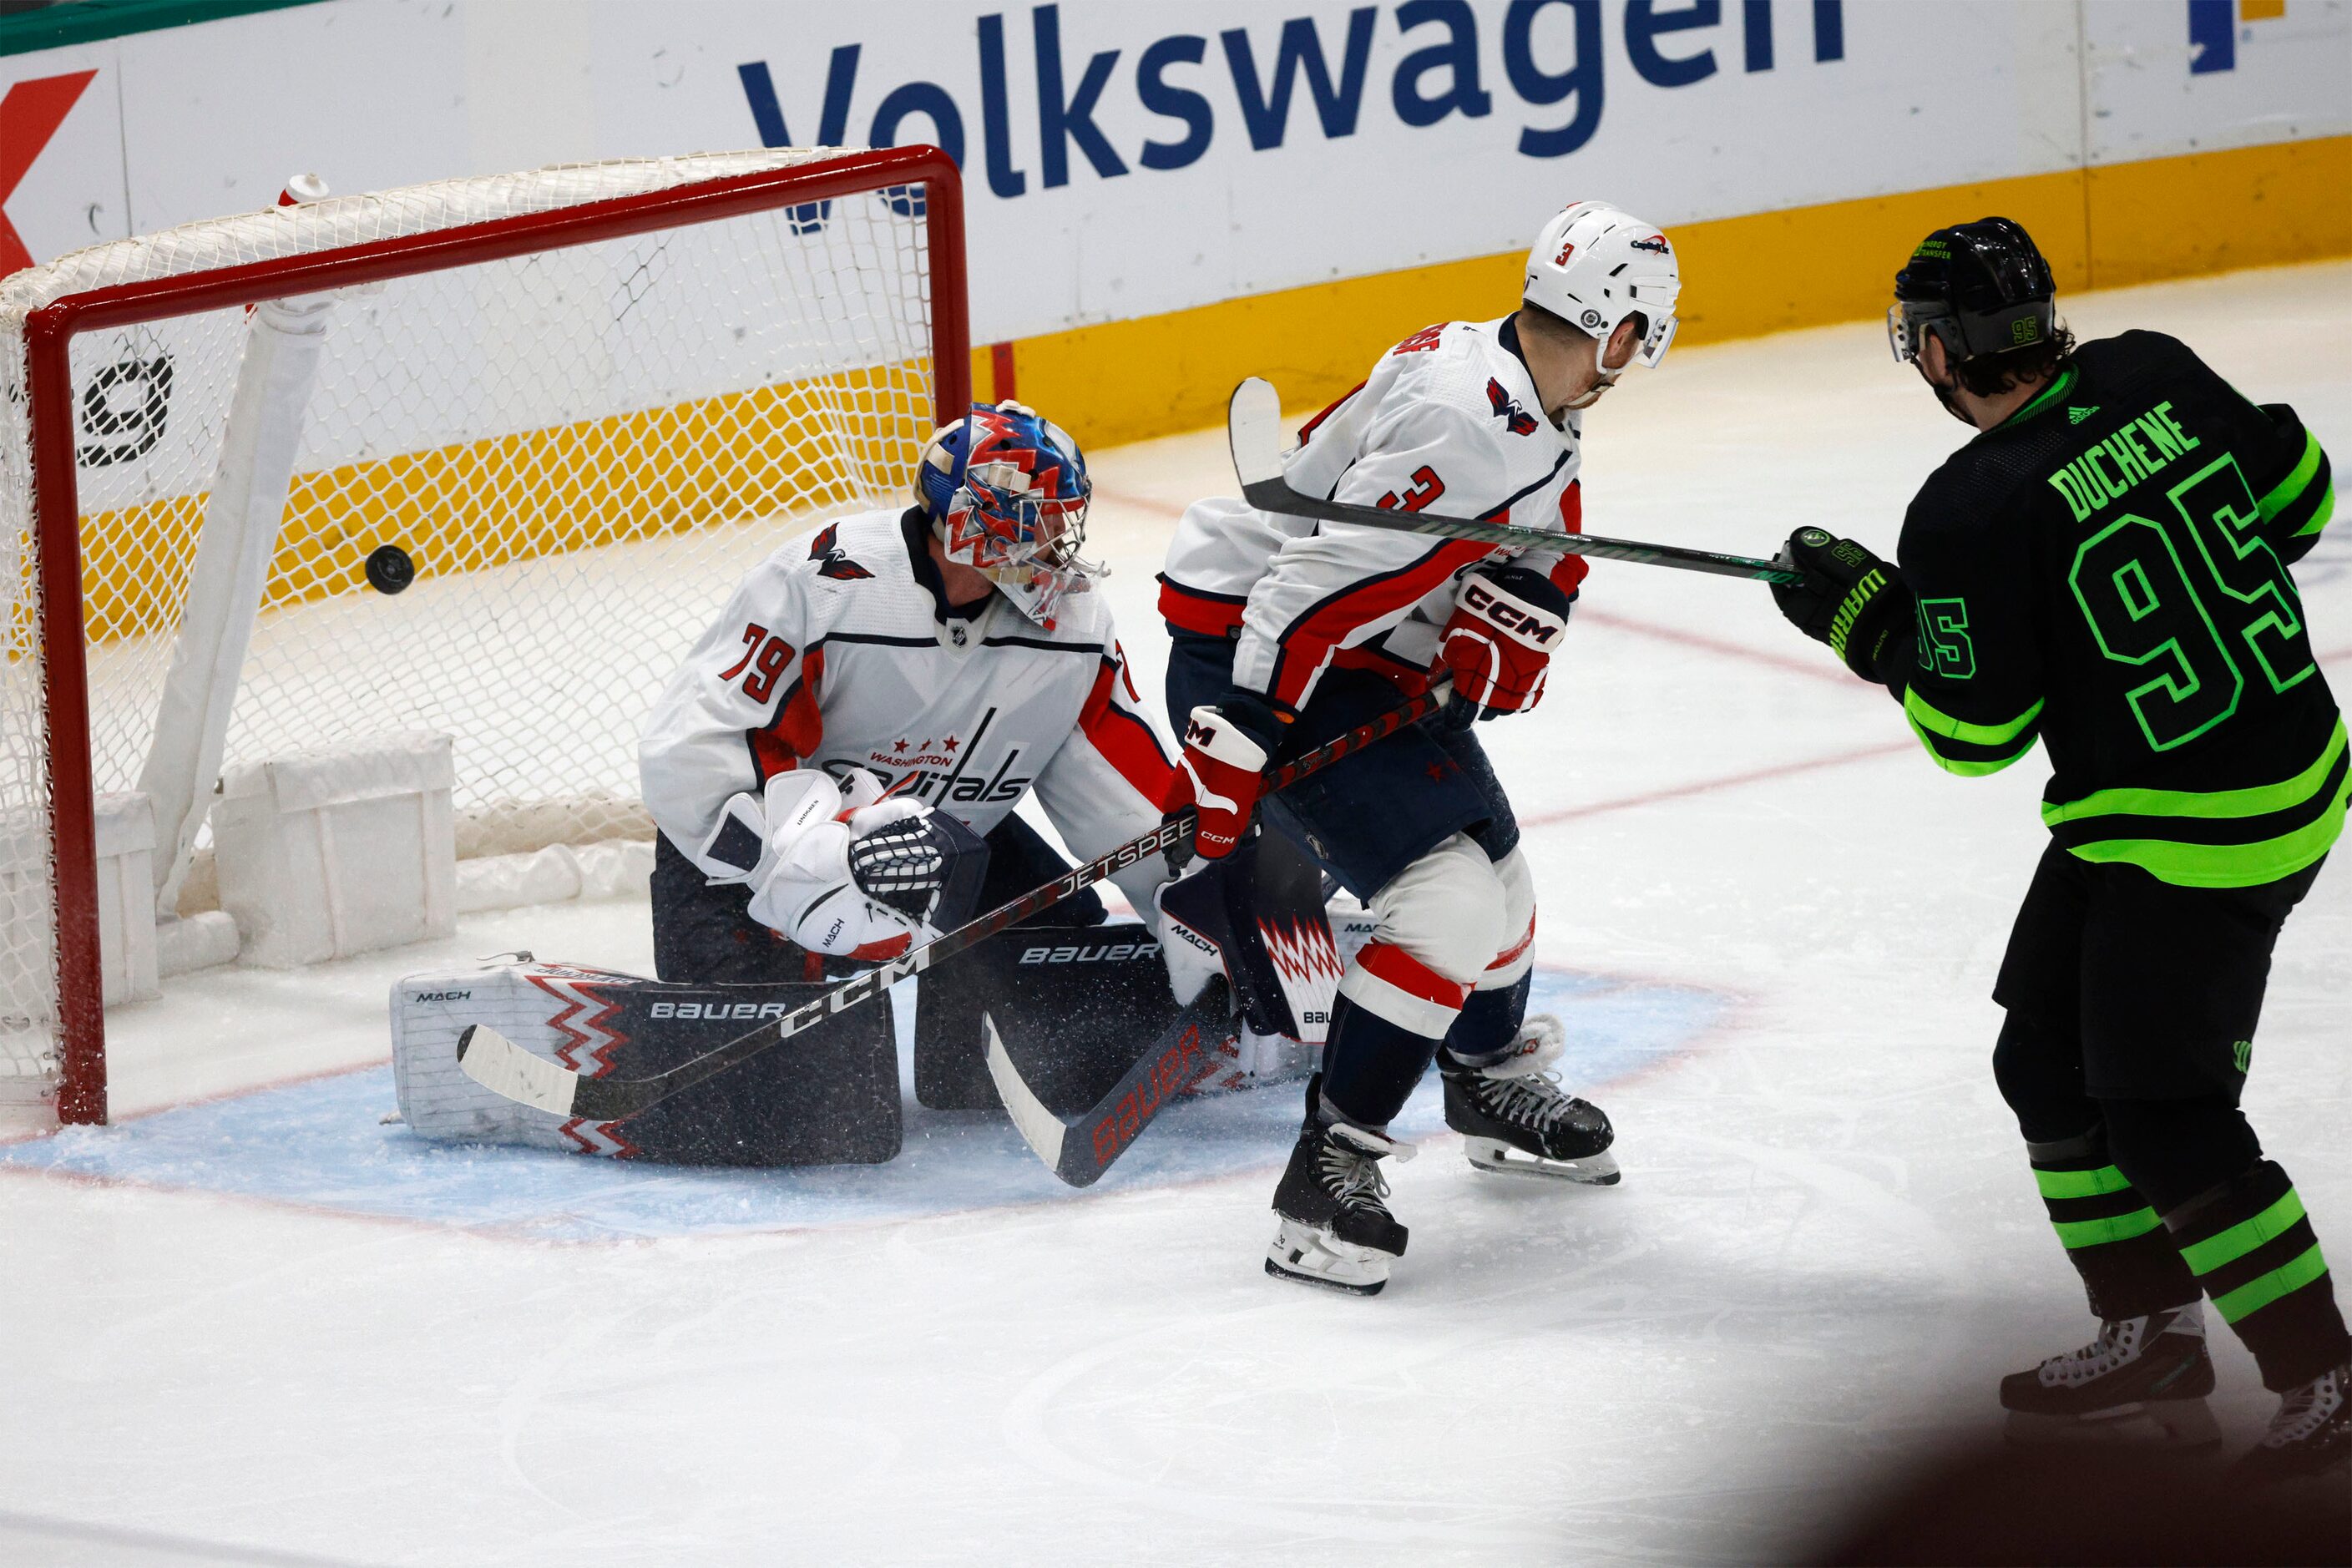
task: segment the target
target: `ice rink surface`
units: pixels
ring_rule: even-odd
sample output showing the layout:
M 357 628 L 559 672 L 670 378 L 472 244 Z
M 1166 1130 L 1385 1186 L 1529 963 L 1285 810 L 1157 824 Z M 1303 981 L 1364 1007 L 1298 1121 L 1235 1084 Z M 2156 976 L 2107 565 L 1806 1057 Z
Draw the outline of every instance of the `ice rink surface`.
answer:
M 1990 1077 L 1992 973 L 2042 837 L 2040 756 L 1979 782 L 1947 777 L 1919 754 L 1895 707 L 1783 624 L 1760 585 L 1599 563 L 1540 712 L 1482 731 L 1519 808 L 1541 898 L 1539 996 L 1570 1021 L 1570 1076 L 1616 1119 L 1622 1185 L 1562 1189 L 1474 1174 L 1425 1092 L 1407 1115 L 1421 1157 L 1391 1173 L 1412 1247 L 1380 1299 L 1337 1298 L 1266 1279 L 1267 1199 L 1297 1121 L 1293 1087 L 1178 1108 L 1094 1191 L 1061 1190 L 1000 1123 L 909 1111 L 908 1152 L 890 1167 L 725 1175 L 425 1145 L 390 1127 L 383 996 L 394 977 L 507 949 L 650 972 L 644 906 L 623 902 L 469 917 L 454 942 L 292 974 L 215 970 L 110 1017 L 118 1126 L 0 1148 L 0 1334 L 16 1346 L 0 1407 L 0 1562 L 10 1563 L 1751 1563 L 1790 1554 L 1873 1467 L 1997 1427 L 1997 1376 L 2084 1339 L 2090 1323 Z M 1591 531 L 1761 555 L 1808 522 L 1891 550 L 1909 494 L 1963 436 L 1866 324 L 1675 353 L 1659 373 L 1633 372 L 1588 419 L 1584 496 Z M 2282 939 L 2246 1103 L 2340 1263 L 2352 1258 L 2352 871 L 2325 875 Z M 2258 401 L 2291 401 L 2339 459 L 2352 451 L 2352 264 L 2230 276 L 2062 300 L 2083 336 L 2147 326 L 2181 335 Z M 1151 575 L 1181 505 L 1234 482 L 1214 431 L 1097 454 L 1094 531 L 1132 657 L 1156 686 L 1161 659 Z M 2352 686 L 2352 539 L 2341 522 L 2299 570 L 2316 647 L 2339 690 Z M 2219 1337 L 2219 1413 L 2238 1447 L 2273 1406 L 2235 1341 Z

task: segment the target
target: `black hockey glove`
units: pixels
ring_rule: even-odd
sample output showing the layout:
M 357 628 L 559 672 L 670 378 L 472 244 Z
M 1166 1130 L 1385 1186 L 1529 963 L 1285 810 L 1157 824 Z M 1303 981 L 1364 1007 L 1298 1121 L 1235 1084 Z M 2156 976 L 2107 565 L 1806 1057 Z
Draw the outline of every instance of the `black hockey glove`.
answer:
M 1784 616 L 1806 635 L 1828 645 L 1856 676 L 1883 684 L 1877 663 L 1890 638 L 1909 631 L 1914 613 L 1914 595 L 1895 567 L 1853 540 L 1837 539 L 1819 528 L 1804 528 L 1791 533 L 1782 554 L 1805 577 L 1797 584 L 1771 584 L 1771 592 Z

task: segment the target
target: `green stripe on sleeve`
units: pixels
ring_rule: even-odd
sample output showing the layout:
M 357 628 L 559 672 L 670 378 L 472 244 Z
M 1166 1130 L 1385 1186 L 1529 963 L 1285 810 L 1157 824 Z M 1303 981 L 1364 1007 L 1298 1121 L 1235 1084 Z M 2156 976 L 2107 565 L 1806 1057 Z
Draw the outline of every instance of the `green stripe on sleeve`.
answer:
M 2332 481 L 2316 507 L 2311 519 L 2296 531 L 2294 537 L 2302 537 L 2318 533 L 2327 526 L 2332 518 L 2335 503 L 2335 493 Z
M 2294 1223 L 2305 1217 L 2305 1209 L 2293 1188 L 2258 1214 L 2202 1240 L 2179 1248 L 2191 1271 L 2201 1276 L 2250 1253 L 2263 1244 L 2285 1233 Z
M 2069 1250 L 2134 1238 L 2158 1228 L 2162 1222 L 2152 1207 L 2145 1207 L 2128 1214 L 2102 1219 L 2053 1223 L 2063 1247 Z
M 2043 1198 L 2053 1200 L 2074 1199 L 2105 1194 L 2123 1190 L 2130 1184 L 2116 1166 L 2111 1164 L 2095 1170 L 2034 1170 L 2033 1173 L 2039 1192 Z
M 2030 752 L 2036 738 L 2030 734 L 2010 752 L 1999 756 L 1974 758 L 1950 756 L 1934 735 L 1915 722 L 1912 727 L 1932 760 L 1947 772 L 1961 777 L 1979 777 L 2000 772 Z
M 2263 1307 L 2322 1278 L 2328 1270 L 2317 1243 L 2284 1265 L 2215 1299 L 2215 1306 L 2225 1321 L 2234 1324 Z
M 2045 804 L 2041 810 L 2043 822 L 2050 826 L 2091 816 L 2112 814 L 2199 818 L 2228 818 L 2261 816 L 2306 804 L 2325 784 L 2348 742 L 2345 721 L 2339 717 L 2331 737 L 2315 760 L 2294 776 L 2276 784 L 2209 792 L 2109 788 L 2072 802 Z
M 2315 434 L 2306 429 L 2306 446 L 2298 463 L 2282 481 L 2257 501 L 2259 515 L 2263 521 L 2269 521 L 2298 498 L 2308 486 L 2318 470 L 2324 457 L 2323 450 Z
M 1978 725 L 1944 713 L 1921 696 L 1916 683 L 1906 689 L 1904 704 L 1906 713 L 1916 726 L 1931 733 L 1969 743 L 1988 746 L 2004 746 L 2016 740 L 2037 719 L 2044 705 L 2042 700 L 2035 700 L 2024 712 L 2006 723 L 1995 725 Z

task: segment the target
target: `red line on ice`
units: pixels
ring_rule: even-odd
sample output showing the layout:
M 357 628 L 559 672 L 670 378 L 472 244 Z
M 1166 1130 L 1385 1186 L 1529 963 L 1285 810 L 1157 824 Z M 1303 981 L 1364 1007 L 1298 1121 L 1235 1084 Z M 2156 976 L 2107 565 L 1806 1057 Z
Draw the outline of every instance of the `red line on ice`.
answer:
M 1617 798 L 1519 816 L 1521 828 L 1551 826 L 1567 821 L 1869 760 L 1915 749 L 1916 742 L 1905 739 L 1826 756 L 1802 760 Z

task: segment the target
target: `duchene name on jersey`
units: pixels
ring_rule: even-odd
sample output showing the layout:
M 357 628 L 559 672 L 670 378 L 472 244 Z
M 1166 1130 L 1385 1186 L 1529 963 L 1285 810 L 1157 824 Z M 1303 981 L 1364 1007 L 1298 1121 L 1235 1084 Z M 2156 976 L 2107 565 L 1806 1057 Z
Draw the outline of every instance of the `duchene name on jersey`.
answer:
M 2066 500 L 2076 522 L 2085 521 L 2201 443 L 2185 432 L 2172 416 L 2172 402 L 2167 401 L 2131 419 L 2049 476 L 2048 481 Z

